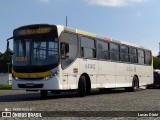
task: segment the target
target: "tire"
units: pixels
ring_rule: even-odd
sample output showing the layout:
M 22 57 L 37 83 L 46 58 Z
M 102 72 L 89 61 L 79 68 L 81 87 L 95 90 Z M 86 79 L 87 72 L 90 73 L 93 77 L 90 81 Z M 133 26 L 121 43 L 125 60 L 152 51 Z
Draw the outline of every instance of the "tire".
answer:
M 84 97 L 86 94 L 86 84 L 85 77 L 83 76 L 81 76 L 79 80 L 78 87 L 78 93 L 79 97 Z
M 47 98 L 48 92 L 47 90 L 41 90 L 40 92 L 41 98 L 44 98 L 42 99 Z
M 91 89 L 89 88 L 88 90 L 86 87 L 86 95 L 90 95 Z
M 139 83 L 137 78 L 138 77 L 134 76 L 132 86 L 132 92 L 138 91 L 139 87 Z
M 125 88 L 125 90 L 129 92 L 133 92 L 138 91 L 139 87 L 139 82 L 136 76 L 134 76 L 133 79 L 132 83 L 132 87 Z
M 91 83 L 89 81 L 88 85 L 86 80 L 86 95 L 90 95 L 91 89 Z

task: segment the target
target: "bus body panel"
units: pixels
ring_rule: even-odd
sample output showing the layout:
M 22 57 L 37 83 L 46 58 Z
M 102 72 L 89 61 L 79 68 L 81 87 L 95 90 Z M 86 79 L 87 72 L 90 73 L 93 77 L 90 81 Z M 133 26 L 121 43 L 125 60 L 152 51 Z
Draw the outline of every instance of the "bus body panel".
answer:
M 98 74 L 97 81 L 97 87 L 100 88 L 102 87 L 107 88 L 112 88 L 116 87 L 115 76 L 115 63 L 110 61 L 98 61 L 99 65 L 97 66 L 99 66 L 97 76 Z
M 116 68 L 115 66 L 116 70 L 116 80 L 115 84 L 116 82 L 116 87 L 123 87 L 121 86 L 126 87 L 128 87 L 132 85 L 132 81 L 130 77 L 131 75 L 130 76 L 130 71 L 128 69 L 130 66 L 130 64 L 118 63 L 116 63 Z
M 149 66 L 142 66 L 142 73 L 143 81 L 145 81 L 145 84 L 151 84 L 153 81 L 152 82 L 153 78 L 153 68 Z
M 71 65 L 63 70 L 62 71 L 62 78 L 63 84 L 62 82 L 63 86 L 63 89 L 67 89 L 65 90 L 70 89 L 77 89 L 77 83 L 79 68 L 79 59 L 76 59 Z
M 80 68 L 79 66 L 80 70 L 79 74 L 82 75 L 84 73 L 88 74 L 90 78 L 91 84 L 91 88 L 97 88 L 97 78 L 96 78 L 98 71 L 98 61 L 96 60 L 91 59 L 87 59 L 83 58 L 85 59 L 80 59 Z

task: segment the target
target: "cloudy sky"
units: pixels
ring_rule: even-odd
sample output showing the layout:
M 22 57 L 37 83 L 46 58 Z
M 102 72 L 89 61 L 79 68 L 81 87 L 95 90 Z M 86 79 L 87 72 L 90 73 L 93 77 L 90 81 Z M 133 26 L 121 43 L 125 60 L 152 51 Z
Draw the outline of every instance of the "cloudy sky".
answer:
M 6 39 L 12 36 L 14 29 L 23 25 L 42 23 L 53 24 L 60 24 L 65 25 L 65 17 L 68 16 L 68 26 L 79 29 L 95 33 L 100 35 L 107 36 L 120 40 L 139 45 L 152 49 L 154 55 L 157 55 L 159 47 L 160 37 L 160 10 L 159 6 L 160 4 L 160 0 L 1 0 L 0 3 L 0 52 L 4 52 L 6 48 Z

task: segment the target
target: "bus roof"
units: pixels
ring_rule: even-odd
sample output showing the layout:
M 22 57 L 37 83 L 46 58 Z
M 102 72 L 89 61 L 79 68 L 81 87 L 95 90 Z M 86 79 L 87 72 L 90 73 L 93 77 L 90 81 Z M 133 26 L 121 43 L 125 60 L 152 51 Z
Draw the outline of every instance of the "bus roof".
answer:
M 71 32 L 77 33 L 82 35 L 86 35 L 87 36 L 96 38 L 101 39 L 106 41 L 110 41 L 121 44 L 128 45 L 133 47 L 137 47 L 141 49 L 145 49 L 150 50 L 152 49 L 145 48 L 145 47 L 130 43 L 123 41 L 119 41 L 121 40 L 114 39 L 110 37 L 107 37 L 99 35 L 89 32 L 81 30 L 68 27 L 61 25 L 57 25 L 57 27 L 63 28 L 65 30 Z

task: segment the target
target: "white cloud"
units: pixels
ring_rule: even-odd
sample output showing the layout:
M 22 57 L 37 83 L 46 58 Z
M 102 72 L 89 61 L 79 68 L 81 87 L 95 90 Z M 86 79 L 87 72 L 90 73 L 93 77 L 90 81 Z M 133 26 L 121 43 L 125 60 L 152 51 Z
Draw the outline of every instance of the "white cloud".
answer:
M 49 0 L 39 0 L 40 2 L 49 3 L 51 1 Z
M 150 0 L 87 0 L 89 4 L 92 4 L 105 6 L 118 7 L 130 5 L 136 3 L 148 2 Z

